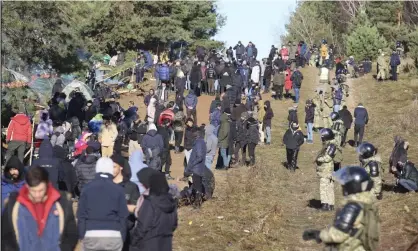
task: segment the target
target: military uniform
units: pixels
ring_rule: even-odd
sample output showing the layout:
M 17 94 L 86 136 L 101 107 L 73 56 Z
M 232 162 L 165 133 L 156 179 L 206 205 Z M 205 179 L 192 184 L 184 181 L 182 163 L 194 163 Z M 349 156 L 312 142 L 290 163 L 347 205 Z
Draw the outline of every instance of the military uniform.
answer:
M 334 186 L 334 182 L 332 176 L 334 169 L 334 159 L 337 149 L 336 145 L 335 145 L 334 141 L 328 141 L 324 146 L 318 156 L 316 160 L 317 167 L 316 170 L 317 174 L 320 179 L 319 181 L 320 185 L 320 200 L 322 204 L 334 205 L 335 203 Z
M 324 244 L 328 244 L 334 246 L 335 250 L 344 251 L 360 251 L 371 250 L 367 243 L 363 243 L 365 238 L 361 235 L 367 232 L 369 238 L 373 237 L 377 238 L 376 243 L 378 242 L 380 220 L 379 219 L 378 212 L 373 195 L 368 191 L 360 193 L 352 194 L 347 197 L 341 210 L 337 214 L 334 223 L 331 227 L 321 230 L 319 234 L 319 238 Z M 369 227 L 364 225 L 366 218 L 371 219 L 367 222 L 376 226 L 372 234 Z
M 331 129 L 332 129 L 335 135 L 335 140 L 337 145 L 340 146 L 342 141 L 342 138 L 345 132 L 345 128 L 344 123 L 341 119 L 336 119 L 338 120 L 334 121 Z
M 323 103 L 323 112 L 322 110 L 323 124 L 324 128 L 331 128 L 332 126 L 332 121 L 330 117 L 330 115 L 333 109 L 333 103 L 331 99 L 326 96 L 324 96 Z
M 379 56 L 377 60 L 378 68 L 379 69 L 378 72 L 376 79 L 380 79 L 385 80 L 388 78 L 388 63 L 384 55 L 383 54 Z
M 324 108 L 322 108 L 323 104 L 322 95 L 318 93 L 317 94 L 313 100 L 313 104 L 315 105 L 314 116 L 314 128 L 322 128 L 323 126 L 323 122 L 322 111 L 320 111 Z
M 340 82 L 339 87 L 341 87 L 343 96 L 342 94 L 341 106 L 342 108 L 345 104 L 346 106 L 346 98 L 348 97 L 349 93 L 349 86 L 345 84 L 341 83 Z
M 363 159 L 361 162 L 362 167 L 366 169 L 367 172 L 370 176 L 374 183 L 373 187 L 371 191 L 373 195 L 377 196 L 375 197 L 380 197 L 382 192 L 382 175 L 384 171 L 383 171 L 381 162 L 381 158 L 379 155 L 375 155 L 367 159 Z

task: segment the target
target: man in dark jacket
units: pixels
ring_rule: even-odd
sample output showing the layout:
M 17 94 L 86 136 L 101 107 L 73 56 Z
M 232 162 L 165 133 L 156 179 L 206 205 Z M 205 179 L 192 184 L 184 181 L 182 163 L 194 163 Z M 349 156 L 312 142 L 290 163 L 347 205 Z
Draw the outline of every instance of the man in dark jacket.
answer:
M 83 107 L 84 109 L 86 102 L 86 100 L 82 92 L 75 92 L 73 97 L 70 101 L 68 105 L 67 118 L 70 118 L 74 116 L 78 118 L 80 124 L 82 125 L 85 118 Z
M 269 145 L 270 145 L 271 141 L 271 128 L 272 122 L 271 124 L 272 119 L 274 116 L 274 114 L 270 104 L 270 101 L 266 101 L 264 102 L 264 106 L 265 114 L 263 120 L 263 126 L 265 127 L 266 137 L 266 144 Z
M 274 57 L 277 52 L 277 48 L 275 48 L 274 44 L 273 46 L 272 44 L 271 49 L 269 53 L 269 60 L 272 61 Z
M 189 118 L 186 121 L 185 133 L 184 134 L 184 152 L 185 156 L 184 163 L 184 168 L 186 168 L 190 158 L 190 154 L 191 154 L 195 139 L 193 133 L 192 134 L 192 130 L 195 126 L 194 125 L 193 119 Z M 186 175 L 183 177 L 187 177 Z
M 59 104 L 57 100 L 53 99 L 52 101 L 51 99 L 51 105 L 49 111 L 49 113 L 50 119 L 58 124 L 63 123 L 65 120 L 67 115 L 66 114 L 66 110 L 64 106 Z
M 344 105 L 342 109 L 342 110 L 339 111 L 339 115 L 342 120 L 344 124 L 345 129 L 345 133 L 343 135 L 341 143 L 341 146 L 344 147 L 346 143 L 346 138 L 348 130 L 350 129 L 353 122 L 353 118 L 351 112 L 346 108 L 348 107 Z
M 247 120 L 246 127 L 246 134 L 247 132 L 246 138 L 247 136 L 248 151 L 250 159 L 250 163 L 248 163 L 252 166 L 255 165 L 256 158 L 255 157 L 255 150 L 260 141 L 259 130 L 258 126 L 258 121 L 251 117 Z
M 191 89 L 189 92 L 189 93 L 184 100 L 184 104 L 186 108 L 186 113 L 187 118 L 191 118 L 193 115 L 193 120 L 196 126 L 197 122 L 197 112 L 196 108 L 197 108 L 198 99 L 193 90 Z
M 221 94 L 221 110 L 222 114 L 224 112 L 226 108 L 230 108 L 230 102 L 229 97 L 225 92 Z
M 291 127 L 285 133 L 283 138 L 283 142 L 286 147 L 287 159 L 287 165 L 286 167 L 293 172 L 296 170 L 297 166 L 297 160 L 298 154 L 300 147 L 304 142 L 304 137 L 297 123 L 292 123 Z
M 148 166 L 149 167 L 153 168 L 159 171 L 161 171 L 161 156 L 164 150 L 164 142 L 162 137 L 157 131 L 155 124 L 150 124 L 147 133 L 143 138 L 141 144 L 142 149 L 145 156 L 146 161 L 145 161 Z
M 215 95 L 215 87 L 214 85 L 217 78 L 216 72 L 212 64 L 210 64 L 208 69 L 206 71 L 206 77 L 208 84 L 208 88 L 207 93 L 208 91 L 209 95 Z
M 79 235 L 85 250 L 121 250 L 127 235 L 127 220 L 129 213 L 127 206 L 124 189 L 120 185 L 113 183 L 114 162 L 109 158 L 103 157 L 98 160 L 96 166 L 96 175 L 95 179 L 84 187 L 78 205 L 77 215 L 78 221 L 78 229 Z M 102 232 L 105 228 L 106 233 Z
M 234 154 L 235 160 L 237 164 L 246 165 L 246 152 L 248 140 L 247 135 L 247 113 L 241 113 L 238 117 L 238 113 L 234 114 L 236 117 L 236 137 L 234 150 Z M 241 159 L 240 161 L 239 154 L 240 150 L 241 152 Z M 235 113 L 237 109 L 233 111 Z M 244 107 L 245 109 L 245 104 Z
M 232 111 L 234 105 L 236 100 L 236 92 L 232 85 L 227 85 L 226 88 L 226 94 L 228 97 L 228 99 L 229 103 L 227 107 L 229 107 L 231 110 Z
M 81 193 L 85 185 L 89 183 L 94 179 L 95 175 L 95 169 L 98 158 L 96 154 L 94 153 L 94 149 L 90 146 L 88 146 L 84 155 L 81 156 L 77 161 L 75 165 L 75 169 L 77 177 L 78 182 L 77 186 L 78 190 L 77 194 Z
M 169 186 L 163 174 L 159 173 L 153 173 L 149 179 L 149 196 L 144 196 L 144 199 L 140 209 L 136 214 L 137 220 L 135 227 L 131 232 L 131 243 L 129 249 L 131 251 L 149 251 L 153 250 L 158 251 L 169 251 L 173 250 L 172 245 L 173 233 L 177 227 L 178 222 L 177 213 L 177 203 L 169 192 Z
M 400 63 L 400 58 L 398 53 L 395 52 L 397 51 L 393 51 L 391 57 L 390 56 L 390 61 L 389 63 L 391 67 L 392 80 L 395 81 L 397 81 L 397 69 L 401 62 Z
M 2 240 L 1 249 L 5 251 L 20 250 L 74 250 L 78 242 L 77 228 L 73 212 L 72 202 L 70 200 L 71 196 L 54 188 L 48 178 L 48 171 L 44 168 L 36 166 L 30 169 L 25 176 L 26 184 L 17 192 L 10 194 L 5 205 L 1 220 L 2 227 L 1 236 Z
M 74 192 L 77 184 L 77 177 L 75 169 L 72 165 L 70 161 L 68 159 L 68 151 L 62 147 L 57 145 L 56 144 L 53 148 L 53 153 L 54 157 L 58 160 L 59 172 L 59 174 L 58 187 L 60 191 L 65 191 L 71 194 Z
M 200 46 L 199 45 L 196 49 L 196 55 L 199 61 L 199 62 L 203 62 L 206 54 L 206 51 L 204 47 Z
M 170 145 L 169 143 L 170 139 L 170 135 L 171 135 L 169 127 L 171 123 L 172 122 L 168 119 L 163 119 L 162 124 L 162 125 L 158 127 L 158 134 L 160 134 L 162 138 L 164 143 L 164 147 L 162 151 L 161 158 L 161 164 L 162 168 L 164 165 L 164 172 L 168 180 L 172 180 L 174 179 L 170 174 L 170 169 L 172 162 L 172 161 L 170 153 Z
M 215 99 L 212 101 L 210 106 L 209 113 L 210 115 L 217 107 L 219 103 L 220 106 L 221 102 L 220 97 L 219 95 L 216 95 Z
M 397 166 L 391 170 L 395 175 L 395 176 L 398 180 L 397 181 L 397 187 L 401 192 L 405 191 L 410 192 L 418 192 L 418 171 L 412 162 L 408 161 L 405 159 L 398 161 Z
M 355 146 L 357 147 L 362 143 L 365 127 L 368 123 L 369 117 L 368 118 L 368 113 L 366 109 L 362 104 L 363 103 L 359 103 L 357 107 L 355 108 L 354 113 L 354 120 L 355 118 L 354 125 L 355 123 L 354 132 L 354 138 Z
M 1 188 L 1 201 L 2 211 L 3 209 L 3 205 L 4 201 L 8 198 L 11 193 L 19 191 L 23 186 L 25 183 L 25 181 L 24 166 L 16 156 L 12 156 L 9 160 L 7 164 L 4 169 L 4 174 L 2 177 Z
M 245 53 L 245 48 L 242 44 L 240 40 L 237 45 L 233 48 L 235 51 L 236 59 L 238 60 L 242 59 L 242 57 Z
M 292 74 L 291 76 L 292 86 L 295 92 L 295 101 L 293 102 L 298 103 L 299 101 L 300 93 L 300 89 L 302 84 L 303 76 L 301 72 L 300 71 L 300 67 L 298 67 Z
M 231 45 L 226 51 L 226 54 L 229 60 L 232 60 L 233 56 L 234 58 L 233 53 L 233 49 Z
M 312 144 L 313 142 L 313 127 L 315 112 L 315 108 L 313 104 L 312 105 L 312 100 L 308 99 L 306 103 L 305 110 L 306 115 L 305 116 L 305 121 L 307 128 L 307 142 L 308 144 Z
M 158 69 L 158 77 L 160 82 L 161 80 L 161 83 L 166 83 L 167 85 L 170 79 L 170 71 L 169 66 L 165 63 L 163 63 Z
M 190 89 L 193 90 L 198 94 L 199 85 L 200 81 L 201 83 L 202 77 L 201 67 L 197 61 L 196 62 L 195 61 L 191 70 L 190 76 L 190 80 L 191 84 L 190 85 Z
M 266 65 L 264 72 L 264 78 L 265 86 L 264 93 L 268 93 L 269 91 L 271 81 L 272 77 L 273 70 L 272 68 L 271 61 L 269 60 L 267 60 Z
M 39 166 L 44 168 L 48 171 L 49 175 L 49 179 L 55 188 L 58 188 L 58 184 L 59 176 L 61 168 L 59 164 L 59 160 L 54 157 L 53 148 L 51 142 L 48 140 L 43 140 L 39 149 L 39 158 L 33 161 L 32 166 L 32 167 Z
M 218 136 L 218 144 L 220 148 L 220 155 L 222 159 L 222 164 L 223 164 L 221 168 L 218 168 L 218 170 L 226 170 L 229 168 L 229 164 L 232 153 L 228 151 L 229 145 L 230 129 L 231 131 L 230 120 L 230 116 L 231 112 L 229 107 L 225 108 L 223 113 L 221 116 L 221 122 L 219 131 Z
M 289 128 L 290 126 L 291 128 L 292 123 L 300 124 L 298 123 L 298 119 L 297 108 L 299 106 L 295 105 L 294 106 L 289 108 L 288 115 Z

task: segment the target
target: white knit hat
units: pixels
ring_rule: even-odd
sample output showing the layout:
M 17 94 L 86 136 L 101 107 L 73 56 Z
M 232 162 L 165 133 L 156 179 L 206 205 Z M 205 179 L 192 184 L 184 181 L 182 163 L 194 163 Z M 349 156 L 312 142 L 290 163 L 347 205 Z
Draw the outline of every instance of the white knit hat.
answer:
M 102 157 L 97 161 L 96 166 L 96 173 L 107 173 L 113 175 L 113 163 L 112 159 L 111 159 L 107 157 Z

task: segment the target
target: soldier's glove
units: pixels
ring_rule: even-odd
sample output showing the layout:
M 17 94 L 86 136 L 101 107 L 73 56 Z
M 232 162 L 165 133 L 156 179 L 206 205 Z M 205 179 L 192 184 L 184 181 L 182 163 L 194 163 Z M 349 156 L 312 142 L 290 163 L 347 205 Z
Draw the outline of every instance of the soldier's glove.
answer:
M 303 232 L 303 236 L 302 236 L 304 241 L 315 240 L 316 240 L 317 243 L 321 243 L 322 242 L 320 238 L 319 237 L 320 231 L 318 230 L 306 230 Z

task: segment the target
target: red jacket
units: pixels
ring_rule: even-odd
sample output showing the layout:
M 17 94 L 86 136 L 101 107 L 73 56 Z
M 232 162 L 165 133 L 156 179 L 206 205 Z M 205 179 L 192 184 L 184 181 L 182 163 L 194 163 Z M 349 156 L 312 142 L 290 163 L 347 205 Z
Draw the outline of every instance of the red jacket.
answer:
M 169 119 L 171 121 L 170 125 L 174 120 L 174 113 L 171 109 L 167 109 L 163 111 L 160 115 L 158 121 L 158 125 L 160 126 L 162 125 L 162 121 L 165 119 Z
M 291 77 L 292 73 L 290 69 L 287 69 L 286 72 L 287 72 L 287 76 L 285 78 L 285 90 L 289 90 L 292 89 L 292 84 Z
M 6 142 L 13 141 L 21 141 L 26 142 L 30 144 L 31 142 L 32 136 L 32 132 L 31 123 L 28 117 L 24 114 L 16 114 L 11 120 L 7 129 Z

